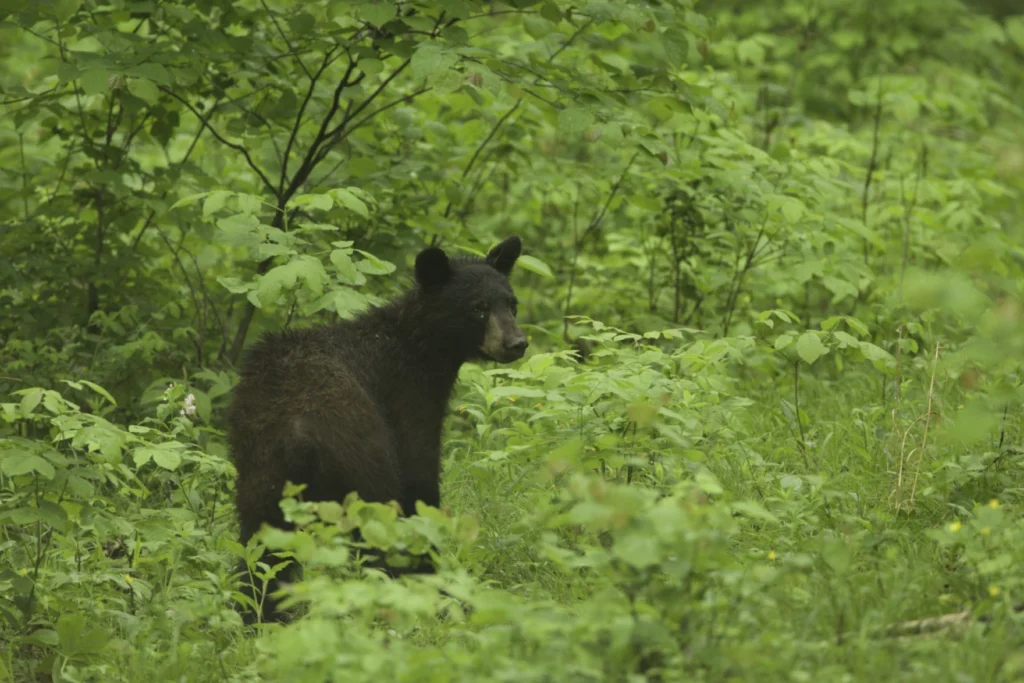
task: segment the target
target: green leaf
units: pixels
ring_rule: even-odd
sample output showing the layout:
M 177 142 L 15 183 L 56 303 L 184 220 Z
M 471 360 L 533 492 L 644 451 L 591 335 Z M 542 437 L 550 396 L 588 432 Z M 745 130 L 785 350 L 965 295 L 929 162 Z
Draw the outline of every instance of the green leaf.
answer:
M 557 467 L 561 467 L 570 462 L 577 460 L 583 449 L 583 445 L 582 438 L 578 436 L 573 436 L 549 452 L 547 458 L 548 462 Z
M 337 201 L 346 208 L 355 213 L 363 218 L 369 218 L 369 210 L 365 202 L 354 194 L 352 191 L 344 188 L 334 188 L 330 193 L 334 198 Z
M 801 335 L 797 342 L 796 346 L 798 354 L 808 365 L 812 365 L 817 359 L 826 354 L 828 350 L 822 343 L 818 333 L 813 331 L 807 331 Z
M 367 304 L 367 299 L 363 295 L 348 287 L 343 287 L 334 290 L 326 296 L 330 296 L 332 307 L 340 317 L 346 318 L 363 310 Z
M 786 195 L 773 194 L 768 197 L 767 206 L 769 210 L 779 210 L 788 223 L 797 223 L 806 212 L 806 208 L 800 200 Z
M 157 86 L 152 82 L 146 79 L 138 78 L 130 78 L 127 83 L 128 90 L 134 95 L 150 105 L 156 104 L 160 99 L 161 95 Z
M 685 63 L 689 54 L 689 42 L 690 36 L 680 28 L 673 27 L 666 30 L 661 36 L 661 40 L 667 57 L 671 65 L 675 67 L 679 67 Z
M 359 14 L 363 20 L 377 27 L 381 27 L 396 17 L 396 8 L 394 3 L 383 0 L 379 0 L 375 2 L 365 3 L 359 6 Z
M 1024 15 L 1007 18 L 1005 28 L 1007 33 L 1018 48 L 1024 51 Z
M 613 553 L 627 564 L 638 569 L 652 566 L 658 564 L 661 559 L 661 549 L 656 536 L 645 531 L 632 529 L 616 534 L 613 546 Z
M 213 191 L 207 196 L 203 206 L 203 216 L 208 217 L 225 207 L 227 199 L 233 194 L 227 191 Z
M 831 537 L 826 537 L 823 541 L 822 558 L 836 574 L 842 575 L 852 566 L 853 554 L 851 549 L 845 540 Z
M 857 334 L 861 336 L 867 336 L 869 333 L 869 329 L 867 325 L 858 319 L 848 316 L 844 316 L 843 318 L 847 325 Z
M 22 642 L 38 646 L 47 647 L 56 647 L 59 643 L 59 638 L 56 632 L 51 629 L 38 629 L 27 635 L 22 637 Z
M 41 523 L 48 525 L 59 531 L 64 531 L 67 527 L 68 517 L 67 512 L 59 505 L 49 500 L 40 500 L 38 507 L 23 506 L 12 509 L 8 508 L 4 509 L 5 513 L 9 510 L 7 521 L 20 525 L 27 525 Z
M 542 17 L 556 24 L 560 22 L 563 18 L 562 13 L 554 2 L 547 0 L 541 7 L 539 12 Z
M 180 207 L 189 205 L 193 203 L 197 200 L 206 197 L 210 192 L 202 192 L 189 195 L 185 197 L 181 198 L 171 205 L 170 210 L 173 210 Z
M 155 464 L 167 470 L 173 471 L 177 469 L 180 464 L 182 459 L 180 453 L 170 450 L 169 449 L 155 449 L 152 457 Z
M 576 107 L 570 107 L 559 112 L 557 125 L 560 132 L 572 134 L 580 134 L 593 124 L 595 119 L 593 114 L 587 109 Z
M 783 333 L 776 338 L 774 345 L 775 350 L 781 351 L 788 347 L 794 341 L 794 335 L 790 333 Z
M 517 259 L 516 264 L 526 270 L 550 279 L 554 279 L 554 274 L 546 263 L 535 257 L 526 255 L 522 255 Z
M 860 341 L 859 346 L 860 350 L 868 360 L 873 361 L 895 362 L 895 358 L 888 352 L 874 344 L 866 341 Z
M 723 493 L 724 489 L 714 475 L 709 470 L 699 470 L 695 476 L 695 482 L 702 492 L 709 495 L 717 495 Z
M 241 282 L 240 278 L 220 276 L 216 280 L 229 291 L 234 294 L 240 294 L 248 292 L 252 286 L 248 283 Z
M 265 305 L 275 302 L 284 290 L 290 290 L 295 286 L 297 279 L 297 265 L 294 261 L 273 268 L 259 279 L 255 291 L 257 297 L 261 303 Z
M 140 468 L 152 460 L 154 453 L 156 449 L 152 447 L 140 447 L 133 449 L 133 460 L 136 468 Z
M 841 330 L 836 330 L 833 334 L 837 341 L 838 341 L 845 347 L 859 349 L 861 344 L 857 338 Z
M 104 69 L 94 67 L 86 70 L 79 79 L 83 92 L 87 95 L 94 95 L 106 93 L 109 88 L 108 78 L 110 74 Z
M 373 275 L 384 275 L 389 274 L 395 271 L 395 266 L 389 262 L 384 261 L 372 254 L 355 248 L 354 252 L 358 253 L 364 257 L 361 261 L 356 262 L 356 266 L 361 272 Z
M 865 226 L 863 222 L 855 218 L 838 218 L 837 223 L 842 226 L 871 243 L 874 246 L 880 249 L 884 248 L 884 244 L 877 234 L 872 230 Z
M 529 36 L 539 40 L 556 30 L 556 27 L 549 21 L 544 18 L 540 15 L 526 15 L 523 20 L 523 26 Z
M 311 208 L 315 210 L 328 211 L 334 206 L 334 201 L 330 193 L 326 194 L 305 194 L 294 197 L 291 204 L 297 207 Z
M 20 402 L 20 409 L 22 417 L 28 418 L 31 415 L 41 402 L 44 394 L 44 390 L 40 388 L 33 388 L 25 392 Z
M 341 249 L 331 251 L 330 259 L 337 273 L 339 280 L 346 284 L 355 285 L 360 285 L 366 282 L 366 277 L 358 270 L 349 253 Z
M 110 639 L 110 635 L 105 629 L 98 627 L 92 628 L 88 627 L 86 619 L 81 613 L 71 612 L 65 612 L 58 620 L 55 628 L 59 643 L 61 654 L 70 659 L 84 655 L 90 655 L 100 653 L 106 646 Z
M 159 466 L 169 470 L 175 470 L 180 464 L 181 460 L 181 456 L 177 449 L 181 445 L 175 442 L 173 443 L 160 444 L 156 446 L 144 446 L 136 448 L 133 453 L 133 458 L 136 468 L 140 468 L 152 460 Z
M 24 475 L 30 473 L 35 473 L 48 480 L 52 480 L 55 474 L 55 469 L 48 461 L 37 454 L 20 451 L 7 451 L 0 464 L 0 472 L 11 477 Z
M 410 70 L 414 78 L 419 79 L 428 78 L 432 80 L 440 77 L 458 62 L 458 56 L 445 50 L 436 44 L 424 42 L 420 44 L 413 54 L 410 64 Z
M 48 390 L 44 392 L 42 404 L 51 414 L 58 415 L 64 413 L 68 405 L 58 393 L 52 390 Z
M 55 72 L 58 78 L 58 84 L 63 85 L 79 79 L 81 75 L 81 71 L 76 65 L 65 62 L 62 62 L 57 65 Z M 0 13 L 0 20 L 4 16 Z
M 59 617 L 56 626 L 56 630 L 60 646 L 63 653 L 69 657 L 76 653 L 76 646 L 80 638 L 86 627 L 85 617 L 81 613 L 73 612 L 66 612 Z
M 759 66 L 765 61 L 765 48 L 759 43 L 757 38 L 750 38 L 741 41 L 736 44 L 736 53 L 740 61 L 755 66 Z
M 734 513 L 738 513 L 752 519 L 758 519 L 773 522 L 777 522 L 778 518 L 759 503 L 754 501 L 735 501 L 730 506 Z
M 499 398 L 517 397 L 534 398 L 542 398 L 547 395 L 546 391 L 518 386 L 501 386 L 493 388 L 486 393 L 486 399 L 489 405 Z
M 217 221 L 217 240 L 227 246 L 252 247 L 262 243 L 262 239 L 258 231 L 260 224 L 259 219 L 255 216 L 248 214 L 233 214 Z
M 113 405 L 117 407 L 117 402 L 107 390 L 97 384 L 87 380 L 80 380 L 76 382 L 73 382 L 69 380 L 61 380 L 65 383 L 79 389 L 84 385 L 88 387 L 100 395 Z
M 263 205 L 263 201 L 261 197 L 257 195 L 238 193 L 235 196 L 238 206 L 239 213 L 257 215 L 261 210 Z
M 168 69 L 161 64 L 153 62 L 146 62 L 130 68 L 125 75 L 137 76 L 148 80 L 158 85 L 168 86 L 172 84 L 172 78 Z
M 382 72 L 384 68 L 384 64 L 380 59 L 366 58 L 362 58 L 358 63 L 360 70 L 368 76 L 374 76 Z
M 395 529 L 393 525 L 387 525 L 376 519 L 372 519 L 360 525 L 360 531 L 364 539 L 370 546 L 378 548 L 387 548 L 393 545 L 396 539 Z
M 438 0 L 439 6 L 444 9 L 445 13 L 453 18 L 462 19 L 468 18 L 472 12 L 470 4 L 465 0 Z
M 329 280 L 327 273 L 319 259 L 308 255 L 299 258 L 294 262 L 297 276 L 301 280 L 308 290 L 319 296 L 323 292 L 325 283 Z
M 57 0 L 54 4 L 54 15 L 58 22 L 64 23 L 68 21 L 78 10 L 82 4 L 82 0 Z

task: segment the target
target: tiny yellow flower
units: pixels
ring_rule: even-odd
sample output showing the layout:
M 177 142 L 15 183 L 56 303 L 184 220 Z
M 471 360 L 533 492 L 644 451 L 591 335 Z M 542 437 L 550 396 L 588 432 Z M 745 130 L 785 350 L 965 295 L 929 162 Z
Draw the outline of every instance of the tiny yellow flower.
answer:
M 955 533 L 961 530 L 962 526 L 961 521 L 957 520 L 950 524 L 948 528 L 950 532 Z
M 767 556 L 770 561 L 774 561 L 776 559 L 776 555 L 775 551 L 769 551 L 767 555 Z
M 134 578 L 131 575 L 127 574 L 124 577 L 126 583 L 130 584 L 134 582 Z
M 535 406 L 535 408 L 540 409 L 542 406 L 542 404 L 538 402 Z
M 991 597 L 997 597 L 1000 593 L 1000 587 L 992 585 L 988 587 L 988 592 Z
M 982 536 L 988 536 L 991 532 L 991 527 L 985 526 L 987 527 L 982 528 L 980 532 Z
M 515 403 L 517 399 L 513 396 L 511 396 L 507 398 L 510 402 Z
M 988 504 L 989 507 L 994 509 L 999 507 L 999 501 L 996 499 L 991 499 Z
M 457 409 L 461 412 L 465 412 L 466 408 L 466 406 L 464 405 L 460 405 Z

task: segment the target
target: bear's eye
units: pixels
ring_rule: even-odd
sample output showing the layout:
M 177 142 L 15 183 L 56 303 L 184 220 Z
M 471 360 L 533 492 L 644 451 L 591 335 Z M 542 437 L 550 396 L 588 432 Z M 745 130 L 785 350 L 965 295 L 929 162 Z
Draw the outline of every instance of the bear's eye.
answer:
M 474 318 L 481 319 L 485 319 L 489 311 L 487 306 L 481 304 L 476 306 L 472 310 L 472 314 Z
M 514 318 L 517 314 L 518 310 L 518 303 L 517 299 L 513 298 L 510 302 L 510 310 Z

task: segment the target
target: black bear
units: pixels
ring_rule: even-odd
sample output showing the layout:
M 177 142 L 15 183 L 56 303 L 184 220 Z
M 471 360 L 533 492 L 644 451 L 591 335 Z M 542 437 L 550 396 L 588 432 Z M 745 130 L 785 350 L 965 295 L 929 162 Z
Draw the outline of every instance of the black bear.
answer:
M 303 499 L 342 501 L 352 490 L 370 502 L 397 501 L 404 514 L 414 514 L 416 500 L 439 507 L 439 476 L 442 428 L 448 400 L 462 363 L 471 360 L 515 361 L 524 355 L 528 341 L 515 320 L 517 302 L 508 277 L 522 250 L 521 240 L 513 235 L 492 249 L 484 259 L 452 259 L 440 247 L 425 248 L 415 260 L 415 288 L 391 302 L 338 324 L 267 334 L 247 351 L 228 414 L 228 436 L 237 471 L 236 504 L 240 519 L 242 544 L 246 544 L 263 523 L 287 529 L 279 503 L 286 480 L 307 485 Z M 287 620 L 270 596 L 277 586 L 272 582 L 263 603 L 263 620 Z M 288 566 L 278 580 L 290 581 L 294 575 Z M 270 564 L 280 561 L 268 553 L 262 560 Z M 246 612 L 247 624 L 256 616 Z M 253 596 L 251 584 L 244 589 Z

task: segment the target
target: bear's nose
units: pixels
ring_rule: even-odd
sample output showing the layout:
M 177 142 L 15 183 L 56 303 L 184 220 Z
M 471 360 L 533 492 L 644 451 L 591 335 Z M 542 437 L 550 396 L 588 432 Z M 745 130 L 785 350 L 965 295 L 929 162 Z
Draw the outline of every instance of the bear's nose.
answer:
M 519 355 L 523 355 L 528 347 L 528 340 L 524 337 L 521 338 L 510 343 L 506 348 L 510 351 Z

